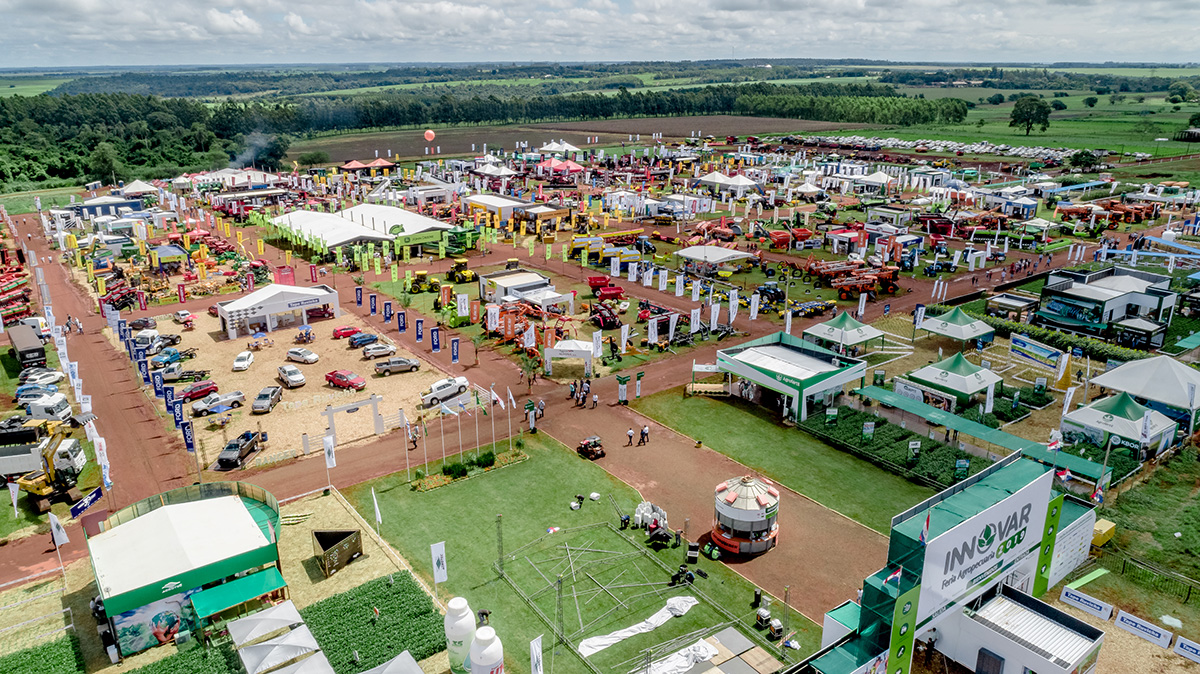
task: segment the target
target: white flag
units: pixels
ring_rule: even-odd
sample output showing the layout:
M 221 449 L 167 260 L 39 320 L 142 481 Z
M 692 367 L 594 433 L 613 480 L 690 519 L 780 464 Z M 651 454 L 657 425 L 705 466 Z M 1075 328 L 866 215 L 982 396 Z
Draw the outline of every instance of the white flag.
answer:
M 792 312 L 789 308 L 785 308 L 784 313 L 784 319 L 785 323 L 784 330 L 785 333 L 790 335 L 791 330 L 792 326 Z
M 749 316 L 749 320 L 756 320 L 758 313 L 760 301 L 760 295 L 757 293 L 753 293 L 750 298 Z
M 867 293 L 864 292 L 860 294 L 858 310 L 860 320 L 865 314 L 865 307 L 867 299 Z
M 1148 409 L 1145 413 L 1142 420 L 1140 435 L 1140 440 L 1141 444 L 1145 445 L 1149 443 L 1151 438 L 1152 410 Z
M 658 287 L 659 291 L 665 292 L 667 290 L 668 280 L 668 274 L 666 270 L 660 270 L 658 280 Z
M 679 317 L 679 314 L 675 313 L 671 313 L 669 319 L 669 334 L 668 336 L 669 340 L 673 341 Z
M 987 388 L 987 393 L 985 405 L 984 414 L 989 414 L 993 412 L 994 401 L 995 385 L 994 383 Z
M 15 482 L 9 482 L 7 486 L 10 492 L 12 502 L 14 509 L 14 517 L 19 519 L 19 512 L 17 503 L 19 491 L 19 485 Z
M 718 325 L 721 305 L 717 304 L 712 304 L 710 307 L 710 330 L 715 331 Z
M 602 355 L 602 331 L 594 331 L 592 334 L 592 342 L 593 358 L 600 358 Z
M 621 326 L 620 337 L 621 342 L 620 347 L 620 354 L 624 355 L 627 350 L 627 344 L 629 339 L 630 329 L 630 324 L 624 324 Z
M 326 466 L 330 468 L 336 467 L 336 462 L 334 446 L 334 439 L 332 435 L 327 435 L 322 438 L 323 442 Z
M 531 674 L 543 674 L 543 663 L 542 636 L 540 635 L 530 642 Z
M 1070 406 L 1074 395 L 1078 387 L 1072 386 L 1065 392 L 1064 398 L 1062 414 L 1064 416 L 1070 412 L 1071 408 Z
M 701 316 L 701 311 L 698 306 L 691 311 L 689 327 L 689 334 L 694 333 L 700 330 Z
M 63 545 L 69 542 L 66 530 L 56 516 L 51 513 L 49 518 L 52 534 L 53 543 L 57 546 Z
M 523 338 L 523 348 L 534 348 L 536 342 L 536 338 L 533 325 L 530 325 L 525 332 Z
M 730 318 L 729 320 L 731 327 L 735 319 L 739 309 L 738 290 L 735 288 L 729 291 L 728 299 L 730 308 L 729 309 Z
M 371 492 L 374 506 L 375 518 L 377 525 L 381 525 L 382 519 L 376 495 L 374 488 L 372 486 Z
M 506 387 L 507 395 L 509 403 L 514 409 L 518 406 L 517 405 L 512 395 L 510 388 Z
M 1196 387 L 1194 383 L 1190 382 L 1187 385 L 1188 398 L 1189 402 L 1189 409 L 1195 409 L 1195 401 Z
M 677 275 L 674 280 L 675 286 L 675 297 L 682 297 L 684 290 L 683 276 Z
M 448 579 L 448 575 L 446 563 L 445 546 L 445 542 L 440 542 L 431 545 L 431 551 L 434 580 L 435 583 L 445 583 Z
M 699 278 L 693 281 L 692 289 L 692 293 L 691 300 L 694 302 L 700 302 L 700 285 Z

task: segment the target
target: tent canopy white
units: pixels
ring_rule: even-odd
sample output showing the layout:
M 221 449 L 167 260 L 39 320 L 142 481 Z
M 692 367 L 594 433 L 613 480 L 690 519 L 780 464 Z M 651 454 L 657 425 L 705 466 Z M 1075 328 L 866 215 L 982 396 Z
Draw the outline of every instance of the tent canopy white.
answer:
M 383 664 L 361 673 L 364 674 L 423 674 L 422 670 L 409 651 L 405 650 L 395 658 Z
M 121 190 L 122 194 L 127 197 L 142 195 L 142 194 L 157 193 L 158 189 L 155 186 L 141 180 L 136 180 L 125 185 Z
M 728 178 L 725 184 L 731 187 L 756 187 L 758 183 L 744 175 L 739 174 Z
M 820 187 L 809 183 L 803 183 L 794 189 L 799 193 L 809 195 L 817 194 L 823 191 Z
M 554 347 L 545 350 L 544 365 L 544 371 L 547 376 L 552 375 L 552 359 L 584 359 L 585 375 L 590 376 L 595 355 L 592 342 L 572 339 L 565 339 L 557 342 Z
M 323 652 L 318 651 L 298 662 L 273 671 L 269 674 L 335 674 L 335 671 L 327 659 Z
M 307 625 L 301 626 L 277 638 L 257 644 L 249 645 L 238 650 L 238 654 L 248 674 L 260 674 L 300 657 L 321 650 Z
M 1150 431 L 1148 437 L 1152 439 L 1159 436 L 1165 431 L 1173 431 L 1178 425 L 1165 415 L 1138 404 L 1125 391 L 1118 394 L 1095 402 L 1087 406 L 1072 411 L 1063 417 L 1062 421 L 1114 434 L 1122 438 L 1135 440 L 1140 439 L 1144 415 L 1150 412 Z
M 816 325 L 804 331 L 804 335 L 846 346 L 851 346 L 866 342 L 883 336 L 882 331 L 858 321 L 851 316 L 849 311 L 845 311 L 829 321 Z
M 698 179 L 698 183 L 701 185 L 716 186 L 724 186 L 730 184 L 730 178 L 727 176 L 718 172 L 711 172 Z
M 1093 378 L 1092 383 L 1115 391 L 1123 391 L 1135 397 L 1155 401 L 1182 410 L 1190 409 L 1188 390 L 1189 383 L 1200 389 L 1200 372 L 1167 356 L 1157 356 L 1151 358 L 1131 361 L 1097 377 Z
M 753 257 L 750 253 L 709 245 L 693 246 L 677 251 L 677 255 L 691 261 L 709 264 L 724 264 L 735 260 Z
M 304 622 L 291 599 L 249 616 L 234 621 L 228 624 L 228 630 L 236 649 L 258 640 L 278 630 L 288 628 Z
M 981 338 L 994 334 L 994 330 L 983 321 L 972 318 L 957 307 L 950 312 L 941 316 L 925 318 L 920 325 L 920 329 L 960 341 L 964 341 Z
M 896 180 L 894 177 L 882 171 L 878 171 L 874 173 L 857 179 L 857 182 L 869 185 L 878 186 L 884 186 Z
M 973 364 L 966 360 L 960 352 L 938 363 L 930 364 L 913 372 L 908 376 L 913 380 L 956 392 L 965 395 L 971 395 L 987 389 L 995 383 L 1002 381 L 1001 377 L 990 370 Z

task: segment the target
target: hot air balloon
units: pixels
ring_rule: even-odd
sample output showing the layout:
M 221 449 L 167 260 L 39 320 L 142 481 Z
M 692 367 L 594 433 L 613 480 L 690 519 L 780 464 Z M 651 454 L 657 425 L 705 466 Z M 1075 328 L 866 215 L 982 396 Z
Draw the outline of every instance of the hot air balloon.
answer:
M 424 139 L 428 142 L 432 142 L 435 138 L 435 132 L 432 130 L 426 130 L 424 133 Z

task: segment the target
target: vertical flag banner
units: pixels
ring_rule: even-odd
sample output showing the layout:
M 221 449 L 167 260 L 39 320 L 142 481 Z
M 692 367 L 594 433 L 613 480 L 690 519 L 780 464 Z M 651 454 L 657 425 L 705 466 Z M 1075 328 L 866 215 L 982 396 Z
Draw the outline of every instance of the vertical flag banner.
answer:
M 355 289 L 355 296 L 356 306 L 361 307 L 362 305 L 363 294 L 363 290 L 361 286 L 357 286 Z
M 416 342 L 420 344 L 423 340 L 424 324 L 424 319 L 417 318 L 415 322 L 415 328 Z
M 377 296 L 374 292 L 369 295 L 369 311 L 370 315 L 377 315 Z
M 372 486 L 372 497 L 374 506 L 375 520 L 377 525 L 381 525 L 382 521 L 381 513 L 379 507 L 377 499 L 374 488 Z
M 406 312 L 404 309 L 396 313 L 396 317 L 397 329 L 399 333 L 404 333 L 407 331 Z
M 322 438 L 326 465 L 327 468 L 331 468 L 336 467 L 336 459 L 334 445 L 334 439 L 331 435 L 327 435 Z
M 531 674 L 544 674 L 543 667 L 543 660 L 542 635 L 540 635 L 530 642 L 530 654 L 531 664 L 530 668 Z
M 434 583 L 443 583 L 448 581 L 448 574 L 446 562 L 445 542 L 440 542 L 431 545 L 431 554 L 434 578 Z
M 433 354 L 434 353 L 439 353 L 441 349 L 441 338 L 440 340 L 441 333 L 439 327 L 432 327 L 430 330 L 430 341 Z
M 451 362 L 455 364 L 459 363 L 459 357 L 460 341 L 458 337 L 453 337 L 450 342 Z

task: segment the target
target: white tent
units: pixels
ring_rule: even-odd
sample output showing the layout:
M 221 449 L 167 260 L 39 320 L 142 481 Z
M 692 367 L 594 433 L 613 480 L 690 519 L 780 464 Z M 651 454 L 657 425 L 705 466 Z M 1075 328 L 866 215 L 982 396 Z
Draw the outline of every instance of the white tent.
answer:
M 757 187 L 758 183 L 751 179 L 743 175 L 736 175 L 729 178 L 725 183 L 731 187 Z
M 856 320 L 851 316 L 849 311 L 844 311 L 833 319 L 806 329 L 803 334 L 817 339 L 844 346 L 851 346 L 867 342 L 883 335 L 882 331 Z
M 735 260 L 753 257 L 751 253 L 710 245 L 699 245 L 679 250 L 676 254 L 685 259 L 695 262 L 718 265 L 727 263 Z
M 594 355 L 593 343 L 589 341 L 569 339 L 558 341 L 553 348 L 545 349 L 544 366 L 544 371 L 547 376 L 552 375 L 552 359 L 584 359 L 585 371 L 585 376 L 591 376 Z
M 300 657 L 321 650 L 307 625 L 302 626 L 277 638 L 257 644 L 245 646 L 237 651 L 247 674 L 260 674 Z
M 234 621 L 228 624 L 228 630 L 234 644 L 238 648 L 281 629 L 288 628 L 304 622 L 292 601 L 288 600 L 249 616 Z
M 718 172 L 712 172 L 698 179 L 698 184 L 702 185 L 720 187 L 725 186 L 729 184 L 730 178 Z
M 989 335 L 994 334 L 994 330 L 985 322 L 971 317 L 957 307 L 950 312 L 941 316 L 925 318 L 918 328 L 959 341 L 965 341 L 982 338 Z
M 1099 376 L 1092 379 L 1092 384 L 1116 391 L 1124 391 L 1132 396 L 1162 403 L 1171 407 L 1183 410 L 1191 409 L 1188 392 L 1188 383 L 1192 384 L 1200 391 L 1200 372 L 1167 356 L 1159 356 L 1151 358 L 1131 361 Z M 1196 397 L 1200 401 L 1200 392 Z
M 882 171 L 876 171 L 878 172 L 857 179 L 857 182 L 869 185 L 878 186 L 885 186 L 897 179 Z
M 937 388 L 968 396 L 985 390 L 996 383 L 1002 381 L 1001 377 L 990 370 L 973 364 L 966 360 L 960 352 L 942 361 L 926 366 L 910 373 L 909 378 L 919 382 L 932 385 Z
M 795 188 L 795 191 L 804 195 L 814 195 L 822 192 L 823 190 L 818 186 L 808 183 L 804 183 Z
M 323 652 L 317 651 L 310 656 L 300 661 L 282 668 L 274 670 L 269 674 L 335 674 L 335 670 L 331 666 Z
M 148 183 L 141 180 L 136 180 L 127 184 L 121 189 L 121 193 L 126 197 L 130 197 L 159 192 L 158 188 Z
M 361 673 L 363 674 L 422 674 L 422 670 L 409 651 L 406 650 L 395 658 L 383 664 Z

